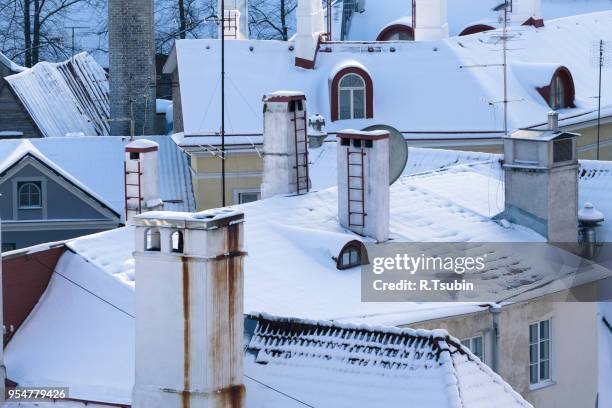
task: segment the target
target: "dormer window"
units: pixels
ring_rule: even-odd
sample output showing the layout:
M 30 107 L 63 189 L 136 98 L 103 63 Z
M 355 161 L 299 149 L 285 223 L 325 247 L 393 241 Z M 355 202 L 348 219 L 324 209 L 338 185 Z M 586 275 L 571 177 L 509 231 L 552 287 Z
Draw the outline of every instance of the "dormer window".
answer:
M 569 70 L 562 66 L 557 69 L 553 75 L 549 85 L 538 89 L 538 90 L 547 102 L 551 109 L 556 110 L 576 107 L 574 106 L 575 91 L 573 79 Z
M 386 27 L 378 34 L 376 41 L 414 41 L 414 31 L 412 27 L 408 25 L 402 24 L 393 24 Z
M 348 269 L 366 264 L 370 261 L 368 261 L 367 253 L 365 247 L 362 242 L 356 240 L 348 243 L 342 248 L 336 260 L 337 262 L 337 269 L 342 270 Z
M 331 100 L 331 115 L 332 121 L 341 120 L 364 119 L 373 117 L 373 86 L 371 78 L 365 70 L 357 67 L 349 67 L 341 70 L 334 76 L 331 82 L 331 90 L 330 94 Z

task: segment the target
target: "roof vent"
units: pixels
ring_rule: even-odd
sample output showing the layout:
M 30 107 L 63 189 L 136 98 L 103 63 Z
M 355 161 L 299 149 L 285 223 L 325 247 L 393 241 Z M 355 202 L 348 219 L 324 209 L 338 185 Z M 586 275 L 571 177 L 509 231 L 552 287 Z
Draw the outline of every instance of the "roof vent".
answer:
M 309 117 L 308 124 L 309 124 L 308 131 L 308 142 L 310 148 L 320 148 L 327 137 L 327 133 L 325 129 L 326 122 L 324 117 L 318 113 Z
M 559 130 L 559 116 L 558 112 L 554 111 L 552 111 L 548 113 L 548 129 L 555 132 Z

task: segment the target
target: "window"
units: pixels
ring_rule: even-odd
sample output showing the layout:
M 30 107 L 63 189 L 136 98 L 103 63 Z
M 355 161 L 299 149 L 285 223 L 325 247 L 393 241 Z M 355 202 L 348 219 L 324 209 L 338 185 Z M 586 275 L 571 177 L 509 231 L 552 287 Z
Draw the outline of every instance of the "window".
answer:
M 547 102 L 551 109 L 556 110 L 570 108 L 574 108 L 575 91 L 573 79 L 569 70 L 564 67 L 559 67 L 555 72 L 552 77 L 550 84 L 541 88 L 537 89 Z
M 469 349 L 475 355 L 482 361 L 484 362 L 484 356 L 485 358 L 484 349 L 484 338 L 482 335 L 462 340 L 461 343 Z
M 411 26 L 406 25 L 402 24 L 394 24 L 383 29 L 378 35 L 376 41 L 414 41 L 414 32 Z
M 551 83 L 550 97 L 549 104 L 551 108 L 556 110 L 559 109 L 566 108 L 565 103 L 565 86 L 562 79 L 557 75 L 555 75 Z
M 160 232 L 156 228 L 151 228 L 146 231 L 145 244 L 145 251 L 161 251 L 161 247 Z
M 360 119 L 365 118 L 365 94 L 366 92 L 364 79 L 356 74 L 348 74 L 341 79 L 339 87 L 339 119 Z
M 367 255 L 365 247 L 362 242 L 355 240 L 346 244 L 341 250 L 338 257 L 334 258 L 337 263 L 337 269 L 341 270 L 348 269 L 358 266 L 364 265 L 368 263 Z
M 42 199 L 41 184 L 40 180 L 35 182 L 22 182 L 18 183 L 18 209 L 37 209 L 42 208 Z
M 334 76 L 331 82 L 330 94 L 331 118 L 332 121 L 343 120 L 373 118 L 373 84 L 370 76 L 364 69 L 356 67 L 349 67 L 341 70 Z
M 184 240 L 183 233 L 180 231 L 174 231 L 171 235 L 171 248 L 173 253 L 183 253 L 184 251 Z
M 551 364 L 551 319 L 539 322 L 529 325 L 529 358 L 530 364 L 529 369 L 531 385 L 536 385 L 552 381 Z
M 239 204 L 249 203 L 251 202 L 258 201 L 260 198 L 260 193 L 258 192 L 240 192 L 242 193 L 238 193 L 238 198 Z
M 129 154 L 130 160 L 139 160 L 140 156 L 141 155 L 137 152 L 130 152 L 130 156 Z

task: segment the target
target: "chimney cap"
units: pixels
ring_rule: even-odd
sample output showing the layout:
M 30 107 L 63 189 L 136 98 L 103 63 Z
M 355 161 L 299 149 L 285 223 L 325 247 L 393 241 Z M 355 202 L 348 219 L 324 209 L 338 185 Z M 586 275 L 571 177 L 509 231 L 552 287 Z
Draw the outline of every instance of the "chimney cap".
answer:
M 296 100 L 306 100 L 306 97 L 304 93 L 299 91 L 278 91 L 264 95 L 263 100 L 265 102 L 288 102 Z
M 154 211 L 148 212 L 135 216 L 131 222 L 136 226 L 170 228 L 181 228 L 207 230 L 220 228 L 243 222 L 244 216 L 244 212 L 228 209 L 218 209 L 214 210 L 209 210 L 197 213 L 176 212 L 162 211 Z
M 584 206 L 578 213 L 578 220 L 582 223 L 593 225 L 599 224 L 603 222 L 605 218 L 602 212 L 596 209 L 592 203 L 586 202 Z
M 515 139 L 530 140 L 538 142 L 538 141 L 543 142 L 571 138 L 576 138 L 581 135 L 576 133 L 566 132 L 552 131 L 548 129 L 523 129 L 513 132 L 507 139 Z
M 366 140 L 378 140 L 389 139 L 390 135 L 388 131 L 384 130 L 364 131 L 350 129 L 338 131 L 337 136 L 340 139 L 348 139 L 355 140 L 353 139 Z
M 126 152 L 140 153 L 144 153 L 148 152 L 157 151 L 159 150 L 159 144 L 150 140 L 146 139 L 139 139 L 133 141 L 126 145 Z

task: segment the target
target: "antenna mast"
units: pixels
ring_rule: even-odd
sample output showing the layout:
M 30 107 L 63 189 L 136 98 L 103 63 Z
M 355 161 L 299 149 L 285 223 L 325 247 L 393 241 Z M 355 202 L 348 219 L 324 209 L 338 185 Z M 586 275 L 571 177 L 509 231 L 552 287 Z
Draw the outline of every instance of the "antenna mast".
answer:
M 508 0 L 504 0 L 505 2 L 504 8 L 503 29 L 502 35 L 503 51 L 503 70 L 504 102 L 503 100 L 504 108 L 504 137 L 508 137 L 508 95 L 507 72 L 507 30 L 508 8 L 509 7 Z
M 226 207 L 226 174 L 225 151 L 225 31 L 225 0 L 221 0 L 221 31 L 220 29 L 221 37 L 221 133 L 221 143 L 222 187 L 222 207 Z

